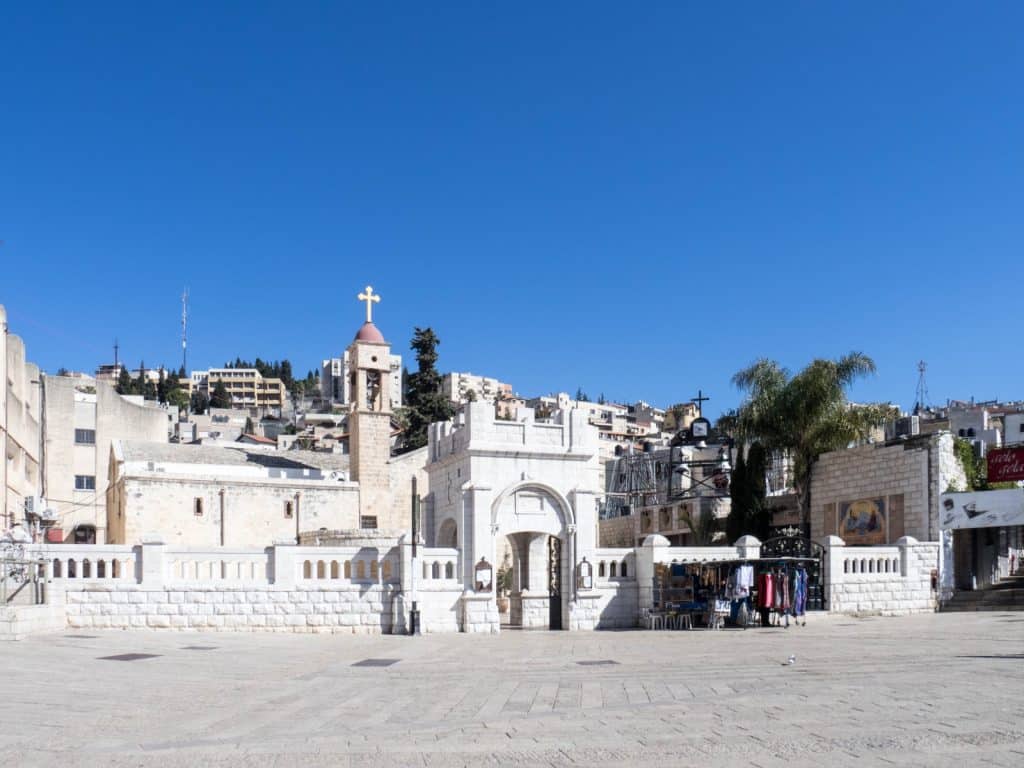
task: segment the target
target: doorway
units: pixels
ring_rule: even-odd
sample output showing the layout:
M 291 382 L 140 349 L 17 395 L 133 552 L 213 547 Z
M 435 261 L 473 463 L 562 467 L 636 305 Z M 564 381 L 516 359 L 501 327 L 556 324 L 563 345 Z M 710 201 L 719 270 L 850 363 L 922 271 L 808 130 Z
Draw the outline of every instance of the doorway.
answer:
M 544 629 L 559 630 L 563 628 L 563 582 L 562 542 L 560 538 L 543 532 L 518 532 L 506 536 L 507 548 L 505 554 L 499 554 L 498 584 L 499 588 L 499 609 L 505 607 L 507 599 L 507 613 L 501 611 L 502 629 Z

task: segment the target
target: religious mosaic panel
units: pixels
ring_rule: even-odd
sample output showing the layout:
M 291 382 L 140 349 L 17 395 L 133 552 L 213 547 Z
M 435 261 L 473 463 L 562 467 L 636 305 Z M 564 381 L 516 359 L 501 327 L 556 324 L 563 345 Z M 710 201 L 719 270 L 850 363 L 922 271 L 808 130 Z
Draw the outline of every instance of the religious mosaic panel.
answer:
M 882 497 L 845 502 L 840 502 L 837 506 L 837 533 L 849 545 L 883 545 L 887 543 L 887 499 Z

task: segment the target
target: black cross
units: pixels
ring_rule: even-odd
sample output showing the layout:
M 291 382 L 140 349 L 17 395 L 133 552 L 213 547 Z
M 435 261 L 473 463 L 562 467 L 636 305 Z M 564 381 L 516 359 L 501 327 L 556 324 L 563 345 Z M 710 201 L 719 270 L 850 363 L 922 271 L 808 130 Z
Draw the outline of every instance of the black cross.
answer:
M 698 390 L 698 396 L 692 400 L 697 404 L 698 410 L 698 414 L 702 416 L 702 403 L 711 399 L 703 395 L 702 390 Z

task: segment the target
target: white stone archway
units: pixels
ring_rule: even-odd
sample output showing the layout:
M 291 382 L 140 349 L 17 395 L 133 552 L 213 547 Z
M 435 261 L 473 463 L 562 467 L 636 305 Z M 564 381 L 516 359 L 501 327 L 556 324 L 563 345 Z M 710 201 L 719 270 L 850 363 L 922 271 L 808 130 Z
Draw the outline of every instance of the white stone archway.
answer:
M 571 504 L 556 488 L 538 481 L 522 480 L 504 489 L 491 504 L 491 548 L 497 555 L 500 538 L 506 537 L 511 545 L 514 559 L 510 613 L 510 623 L 516 627 L 569 629 L 574 580 L 573 568 L 575 545 L 575 515 Z M 551 572 L 551 551 L 557 551 L 558 566 Z M 551 606 L 552 586 L 559 604 Z

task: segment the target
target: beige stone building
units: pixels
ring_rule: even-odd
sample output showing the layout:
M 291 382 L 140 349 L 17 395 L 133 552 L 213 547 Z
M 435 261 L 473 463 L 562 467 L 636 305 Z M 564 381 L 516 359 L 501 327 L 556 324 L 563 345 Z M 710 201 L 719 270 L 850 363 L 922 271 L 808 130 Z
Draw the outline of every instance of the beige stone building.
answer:
M 470 373 L 450 372 L 443 376 L 441 382 L 442 393 L 454 404 L 460 404 L 473 400 L 495 403 L 503 399 L 512 397 L 512 386 L 495 378 L 476 375 Z
M 279 414 L 288 402 L 288 394 L 282 379 L 265 377 L 256 369 L 212 368 L 205 371 L 193 371 L 189 378 L 180 380 L 181 388 L 191 396 L 193 392 L 199 391 L 210 397 L 219 382 L 223 382 L 227 392 L 231 396 L 233 408 L 248 409 L 264 413 L 271 412 Z
M 0 304 L 0 384 L 4 388 L 0 397 L 0 446 L 3 452 L 0 463 L 0 531 L 25 520 L 26 511 L 37 505 L 41 490 L 42 437 L 41 420 L 41 380 L 39 367 L 26 360 L 25 345 L 21 338 L 9 332 L 5 307 Z
M 112 441 L 126 439 L 166 443 L 177 413 L 152 401 L 119 395 L 110 383 L 83 378 L 46 375 L 44 379 L 45 393 L 44 421 L 45 429 L 45 460 L 43 490 L 47 506 L 56 513 L 56 525 L 50 532 L 50 539 L 83 543 L 104 543 L 106 539 L 106 486 Z
M 111 448 L 109 488 L 107 492 L 107 526 L 109 543 L 138 544 L 146 540 L 159 540 L 172 545 L 196 547 L 222 546 L 239 547 L 263 547 L 278 541 L 296 541 L 301 530 L 358 528 L 360 488 L 348 478 L 348 457 L 300 451 L 279 452 L 254 446 L 218 447 L 115 440 Z

